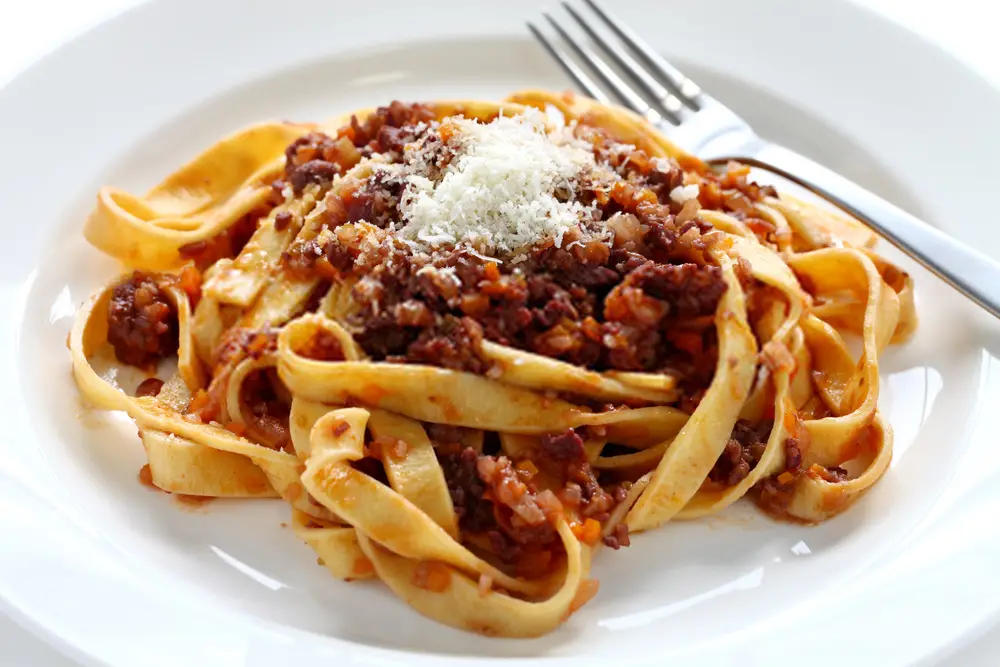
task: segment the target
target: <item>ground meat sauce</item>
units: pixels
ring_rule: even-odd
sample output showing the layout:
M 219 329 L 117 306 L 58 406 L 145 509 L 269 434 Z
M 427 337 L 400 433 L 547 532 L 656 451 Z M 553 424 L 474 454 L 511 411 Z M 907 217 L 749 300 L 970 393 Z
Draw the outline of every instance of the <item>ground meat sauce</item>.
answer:
M 594 519 L 602 523 L 608 519 L 611 511 L 619 501 L 602 487 L 598 480 L 597 474 L 591 467 L 587 458 L 583 439 L 573 428 L 562 433 L 543 435 L 540 440 L 541 446 L 538 456 L 538 465 L 566 480 L 565 485 L 559 496 L 563 505 L 573 510 L 581 517 Z
M 621 252 L 610 252 L 605 267 L 580 260 L 572 250 L 549 248 L 514 269 L 457 250 L 417 269 L 405 249 L 387 248 L 383 255 L 351 257 L 340 244 L 330 243 L 322 250 L 318 244 L 306 246 L 299 256 L 315 257 L 318 250 L 334 270 L 360 276 L 351 293 L 359 309 L 350 317 L 358 344 L 375 360 L 421 363 L 485 374 L 489 367 L 478 355 L 479 342 L 485 339 L 597 370 L 669 372 L 706 387 L 714 371 L 717 346 L 712 315 L 725 288 L 718 267 L 693 264 L 661 264 Z
M 311 183 L 329 186 L 335 176 L 341 174 L 358 163 L 364 157 L 370 157 L 376 153 L 385 155 L 388 160 L 399 159 L 404 146 L 416 137 L 418 124 L 433 120 L 434 113 L 424 105 L 393 102 L 389 107 L 381 107 L 362 121 L 353 116 L 350 124 L 340 129 L 335 137 L 318 132 L 312 132 L 299 138 L 286 149 L 285 179 L 298 195 Z M 362 203 L 359 207 L 362 211 L 366 204 Z
M 345 359 L 344 352 L 339 340 L 331 333 L 325 330 L 320 330 L 308 340 L 304 346 L 298 352 L 306 357 L 320 361 L 341 361 Z
M 326 234 L 293 244 L 285 254 L 284 265 L 293 275 L 353 280 L 352 296 L 358 309 L 347 318 L 358 343 L 373 360 L 425 364 L 482 374 L 491 370 L 479 353 L 480 342 L 488 340 L 592 369 L 668 373 L 679 379 L 681 409 L 694 410 L 714 375 L 718 350 L 713 316 L 725 289 L 720 269 L 712 264 L 706 252 L 718 237 L 687 205 L 673 201 L 670 193 L 684 184 L 685 172 L 673 160 L 651 159 L 641 151 L 615 142 L 600 130 L 580 125 L 576 136 L 592 145 L 596 161 L 615 173 L 612 185 L 583 177 L 575 195 L 594 215 L 582 225 L 604 230 L 599 238 L 567 236 L 559 248 L 550 243 L 531 248 L 519 261 L 495 261 L 463 248 L 426 255 L 415 253 L 387 231 L 398 221 L 402 182 L 379 169 L 360 183 L 346 183 L 338 197 L 326 197 Z M 341 173 L 355 158 L 348 144 L 362 157 L 378 154 L 387 162 L 402 162 L 404 146 L 417 140 L 434 142 L 433 114 L 424 106 L 392 103 L 359 122 L 356 118 L 333 137 L 312 133 L 290 145 L 285 179 L 293 184 L 311 182 L 315 174 Z M 736 164 L 719 176 L 700 168 L 700 204 L 741 216 L 750 204 L 774 193 L 747 180 L 747 171 Z M 363 221 L 383 232 L 374 245 L 352 224 Z M 750 281 L 748 267 L 741 267 L 741 280 Z M 318 171 L 317 159 L 334 166 Z
M 563 548 L 555 527 L 564 509 L 554 493 L 547 490 L 538 491 L 532 476 L 523 469 L 517 469 L 507 457 L 479 454 L 473 448 L 439 447 L 438 455 L 463 536 L 479 542 L 506 569 L 517 573 L 527 567 L 535 568 L 542 561 L 543 568 L 551 561 L 552 555 Z
M 727 487 L 736 485 L 749 475 L 763 455 L 772 425 L 768 420 L 755 428 L 747 421 L 742 419 L 737 421 L 723 451 L 709 475 L 708 480 Z
M 277 348 L 278 330 L 269 328 L 254 330 L 234 326 L 223 335 L 212 355 L 212 380 L 207 389 L 197 391 L 188 407 L 188 413 L 195 416 L 202 422 L 206 423 L 218 420 L 226 394 L 231 373 L 240 362 L 247 358 L 257 359 L 274 353 Z M 280 380 L 274 375 L 268 375 L 274 393 Z M 249 396 L 243 395 L 245 402 Z M 264 434 L 272 431 L 265 429 Z M 250 404 L 254 404 L 255 400 L 250 400 Z M 267 442 L 273 442 L 270 437 Z
M 280 382 L 274 369 L 253 371 L 244 381 L 241 387 L 241 401 L 249 413 L 244 415 L 248 430 L 256 442 L 273 449 L 289 450 L 291 446 L 289 423 L 290 405 L 277 388 Z
M 561 515 L 562 506 L 550 490 L 538 490 L 530 474 L 522 474 L 507 457 L 482 455 L 477 457 L 476 472 L 487 489 L 484 495 L 492 501 L 494 509 L 494 518 L 505 534 L 521 545 L 554 543 L 558 538 L 555 527 Z
M 483 481 L 478 477 L 477 466 L 478 454 L 473 448 L 466 448 L 456 452 L 451 452 L 438 448 L 438 457 L 445 477 L 461 530 L 476 533 L 482 533 L 498 528 L 494 517 L 493 504 L 484 498 L 486 487 Z
M 108 308 L 108 342 L 113 346 L 117 360 L 130 365 L 140 367 L 155 365 L 160 359 L 175 354 L 178 348 L 178 325 L 176 309 L 160 286 L 161 277 L 157 275 L 136 271 L 114 286 Z
M 234 327 L 226 331 L 213 354 L 215 368 L 222 366 L 234 366 L 247 356 L 256 359 L 266 355 L 273 354 L 277 349 L 278 329 L 268 328 L 258 330 L 239 327 Z
M 428 436 L 433 442 L 445 445 L 454 445 L 463 442 L 468 434 L 476 432 L 472 429 L 468 429 L 461 427 L 443 424 L 425 423 L 425 428 Z
M 787 508 L 793 497 L 793 493 L 800 476 L 807 475 L 832 483 L 844 482 L 850 475 L 845 468 L 838 466 L 828 468 L 815 463 L 804 469 L 802 462 L 802 443 L 798 437 L 787 437 L 783 444 L 785 456 L 785 470 L 776 475 L 761 480 L 753 489 L 753 497 L 758 506 L 766 513 L 775 519 L 799 521 L 787 512 Z M 863 430 L 859 438 L 866 438 L 867 432 Z
M 476 450 L 455 444 L 460 436 L 458 431 L 429 426 L 462 533 L 483 538 L 494 555 L 504 564 L 515 565 L 526 559 L 537 562 L 541 553 L 557 554 L 563 548 L 555 527 L 568 510 L 579 528 L 592 522 L 598 530 L 609 520 L 611 511 L 627 498 L 627 486 L 613 485 L 606 489 L 601 486 L 596 473 L 589 465 L 581 436 L 573 429 L 540 437 L 540 449 L 522 463 L 515 463 L 503 455 L 480 454 Z M 616 526 L 603 540 L 606 545 L 616 549 L 629 545 L 627 526 Z M 558 493 L 539 489 L 535 479 L 540 469 L 563 486 Z
M 436 447 L 437 452 L 463 536 L 473 538 L 480 537 L 484 548 L 498 560 L 501 566 L 512 569 L 524 555 L 526 545 L 530 551 L 555 548 L 551 538 L 543 544 L 525 545 L 526 531 L 516 535 L 512 534 L 513 527 L 508 521 L 504 527 L 497 519 L 498 507 L 487 493 L 487 485 L 479 475 L 478 463 L 481 456 L 473 448 L 447 447 Z M 495 461 L 497 457 L 485 456 L 484 458 Z M 537 537 L 542 533 L 535 531 L 533 535 Z

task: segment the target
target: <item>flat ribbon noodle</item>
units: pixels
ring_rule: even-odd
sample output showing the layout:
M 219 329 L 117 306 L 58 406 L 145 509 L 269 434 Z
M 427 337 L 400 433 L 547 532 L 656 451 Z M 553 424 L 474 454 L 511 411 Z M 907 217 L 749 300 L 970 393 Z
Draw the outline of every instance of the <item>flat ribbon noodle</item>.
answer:
M 265 472 L 245 456 L 220 450 L 162 431 L 149 428 L 141 431 L 141 438 L 148 460 L 153 484 L 164 491 L 196 496 L 242 498 L 279 498 Z
M 493 364 L 495 379 L 507 384 L 538 390 L 560 391 L 595 398 L 610 400 L 646 401 L 668 403 L 677 399 L 675 379 L 668 375 L 653 376 L 649 374 L 629 373 L 614 374 L 593 372 L 570 364 L 539 355 L 525 352 L 487 341 L 483 341 L 481 348 L 483 358 Z M 641 384 L 645 378 L 649 378 L 647 387 Z
M 151 270 L 162 270 L 177 267 L 183 262 L 178 253 L 183 245 L 207 239 L 221 231 L 268 198 L 271 182 L 284 167 L 283 153 L 287 145 L 313 127 L 308 125 L 285 123 L 266 123 L 247 128 L 218 142 L 140 198 L 107 186 L 99 192 L 97 206 L 87 221 L 83 234 L 91 244 L 126 264 L 141 266 Z
M 284 326 L 278 338 L 278 369 L 282 380 L 295 396 L 318 403 L 339 404 L 355 401 L 422 421 L 500 432 L 533 434 L 552 433 L 583 425 L 605 426 L 629 444 L 648 442 L 660 433 L 671 430 L 683 413 L 666 406 L 596 413 L 563 400 L 547 398 L 541 394 L 487 379 L 474 374 L 413 364 L 399 364 L 351 361 L 318 361 L 300 355 L 296 350 L 319 331 L 335 332 L 339 340 L 349 340 L 350 336 L 340 325 L 320 315 L 305 315 Z

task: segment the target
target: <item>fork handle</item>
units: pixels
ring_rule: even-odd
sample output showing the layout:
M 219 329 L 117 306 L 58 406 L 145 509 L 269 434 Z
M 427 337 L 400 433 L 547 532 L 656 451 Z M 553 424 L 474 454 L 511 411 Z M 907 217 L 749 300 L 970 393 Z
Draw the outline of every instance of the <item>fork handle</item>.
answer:
M 867 225 L 915 260 L 996 317 L 1000 318 L 1000 263 L 970 247 L 829 169 L 784 147 L 768 143 L 759 147 L 752 156 L 741 156 L 733 158 L 751 166 L 768 170 L 796 183 L 843 209 Z

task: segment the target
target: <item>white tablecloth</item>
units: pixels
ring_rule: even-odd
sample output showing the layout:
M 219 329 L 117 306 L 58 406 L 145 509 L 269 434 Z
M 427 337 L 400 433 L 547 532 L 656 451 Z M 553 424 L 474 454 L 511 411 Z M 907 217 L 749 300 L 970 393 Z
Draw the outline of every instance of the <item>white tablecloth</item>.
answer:
M 1000 41 L 996 33 L 997 21 L 1000 17 L 1000 5 L 983 0 L 950 0 L 946 3 L 936 0 L 854 0 L 883 12 L 917 32 L 937 42 L 992 81 L 1000 86 Z M 5 0 L 0 6 L 0 85 L 38 57 L 91 26 L 133 4 L 137 0 Z M 6 667 L 78 667 L 66 659 L 8 619 L 0 616 L 0 662 Z M 1000 655 L 1000 627 L 948 658 L 947 664 L 965 667 L 994 667 L 999 661 L 993 656 Z

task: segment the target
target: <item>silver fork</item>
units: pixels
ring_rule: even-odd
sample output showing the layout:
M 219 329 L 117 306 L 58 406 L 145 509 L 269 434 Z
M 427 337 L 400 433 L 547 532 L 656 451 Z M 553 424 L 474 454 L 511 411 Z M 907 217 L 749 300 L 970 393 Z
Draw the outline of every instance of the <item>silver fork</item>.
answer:
M 603 103 L 619 103 L 646 118 L 674 142 L 711 164 L 734 160 L 773 172 L 802 186 L 853 215 L 994 316 L 1000 318 L 1000 264 L 825 167 L 786 148 L 759 138 L 747 122 L 709 95 L 656 52 L 631 29 L 593 0 L 583 0 L 590 9 L 590 19 L 567 2 L 561 3 L 569 16 L 630 80 L 626 80 L 585 41 L 573 35 L 545 11 L 543 16 L 578 59 L 574 59 L 555 41 L 529 22 L 527 28 L 586 94 Z M 616 36 L 615 42 L 606 38 L 596 26 L 602 24 Z

